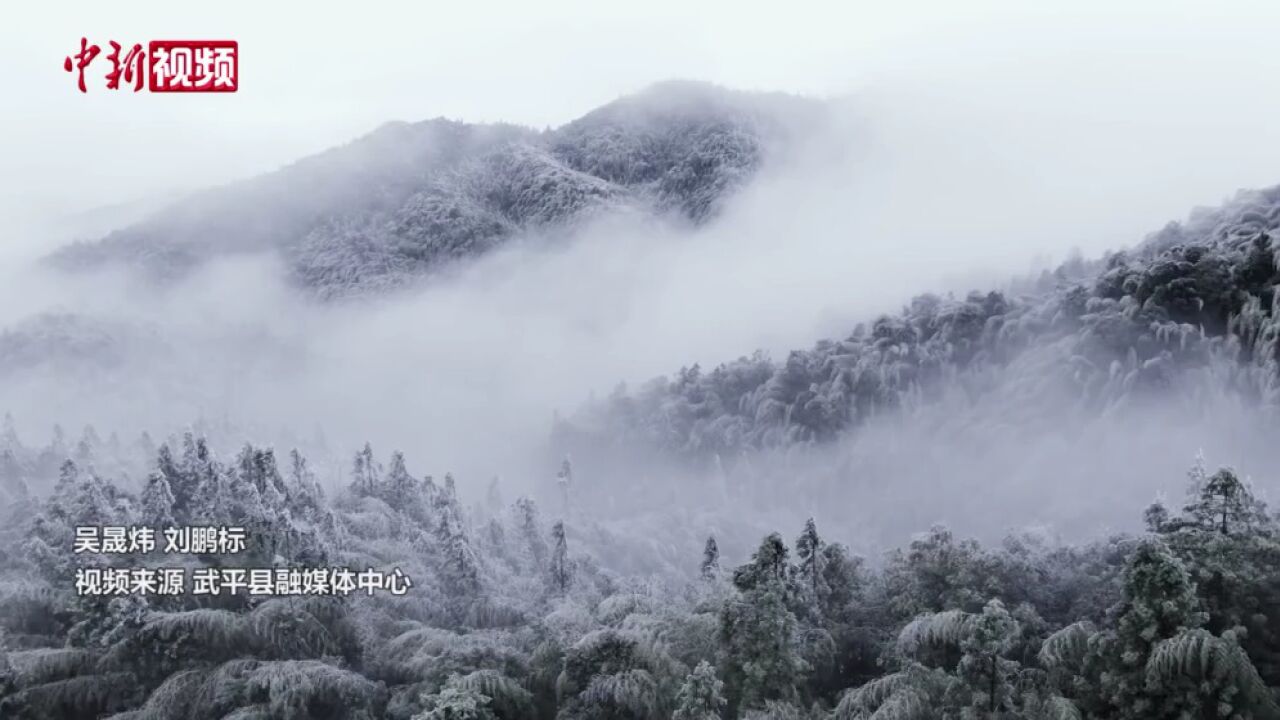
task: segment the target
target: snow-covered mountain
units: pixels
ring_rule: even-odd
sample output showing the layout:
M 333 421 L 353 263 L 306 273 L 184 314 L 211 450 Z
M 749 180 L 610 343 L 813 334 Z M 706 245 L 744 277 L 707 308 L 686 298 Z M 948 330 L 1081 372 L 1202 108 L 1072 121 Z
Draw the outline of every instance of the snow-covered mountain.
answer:
M 361 138 L 260 177 L 200 192 L 94 242 L 81 242 L 57 252 L 52 259 L 61 267 L 80 268 L 120 262 L 141 267 L 162 278 L 173 278 L 211 258 L 232 253 L 280 252 L 298 284 L 325 298 L 403 286 L 453 262 L 477 256 L 523 233 L 544 233 L 566 227 L 588 214 L 623 208 L 701 223 L 714 215 L 719 205 L 820 111 L 821 104 L 786 95 L 737 92 L 695 82 L 667 82 L 617 100 L 559 128 L 541 131 L 508 125 L 474 125 L 441 118 L 414 123 L 390 123 Z
M 827 441 L 881 413 L 940 401 L 946 395 L 964 395 L 974 402 L 1001 404 L 988 418 L 1019 418 L 1020 424 L 1058 423 L 1064 400 L 1092 416 L 1138 398 L 1234 390 L 1251 402 L 1274 407 L 1280 397 L 1280 192 L 1280 187 L 1242 192 L 1220 207 L 1195 209 L 1185 222 L 1172 222 L 1128 250 L 1089 260 L 1076 258 L 1041 276 L 971 292 L 964 298 L 920 295 L 898 314 L 870 319 L 845 337 L 826 339 L 777 361 L 757 353 L 706 370 L 694 365 L 630 393 L 617 393 L 560 427 L 567 439 L 585 431 L 588 447 L 629 437 L 645 446 L 704 457 L 763 447 Z

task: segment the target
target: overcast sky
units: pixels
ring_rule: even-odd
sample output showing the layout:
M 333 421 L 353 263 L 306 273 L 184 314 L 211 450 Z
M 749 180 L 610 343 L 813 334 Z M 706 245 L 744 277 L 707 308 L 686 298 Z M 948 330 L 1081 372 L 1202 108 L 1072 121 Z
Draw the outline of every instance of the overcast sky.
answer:
M 368 2 L 335 4 L 222 0 L 198 3 L 148 1 L 126 3 L 64 2 L 40 4 L 9 15 L 0 32 L 0 90 L 5 98 L 0 116 L 0 210 L 13 217 L 70 213 L 103 205 L 178 194 L 183 190 L 261 172 L 364 133 L 383 122 L 436 117 L 553 126 L 654 81 L 676 77 L 708 80 L 734 87 L 821 95 L 860 94 L 887 130 L 884 140 L 943 155 L 959 174 L 980 166 L 1014 188 L 1037 185 L 1036 194 L 1013 202 L 1042 203 L 1061 196 L 1064 210 L 1096 209 L 1097 224 L 1122 236 L 1159 218 L 1181 215 L 1194 202 L 1213 202 L 1237 187 L 1270 184 L 1280 179 L 1280 54 L 1272 50 L 1280 13 L 1276 3 L 1212 2 L 807 2 L 677 1 Z M 231 38 L 241 42 L 241 90 L 233 96 L 109 92 L 96 76 L 83 96 L 61 65 L 83 35 L 102 46 L 167 38 Z M 102 56 L 90 70 L 103 72 Z

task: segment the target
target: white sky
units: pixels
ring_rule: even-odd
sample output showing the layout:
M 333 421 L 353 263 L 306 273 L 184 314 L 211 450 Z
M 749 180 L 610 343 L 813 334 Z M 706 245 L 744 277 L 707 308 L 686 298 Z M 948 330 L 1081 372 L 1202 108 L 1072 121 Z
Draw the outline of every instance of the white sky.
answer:
M 12 216 L 60 214 L 156 196 L 250 175 L 355 137 L 388 120 L 444 116 L 473 121 L 504 120 L 537 126 L 555 125 L 654 81 L 676 77 L 708 80 L 735 87 L 827 95 L 861 91 L 893 127 L 887 138 L 945 154 L 965 173 L 969 165 L 1000 174 L 1014 187 L 1047 182 L 1023 204 L 1063 198 L 1066 211 L 1097 210 L 1099 221 L 1122 236 L 1236 189 L 1280 181 L 1280 54 L 1273 50 L 1280 5 L 1266 2 L 893 2 L 591 1 L 318 3 L 227 0 L 192 3 L 148 1 L 127 3 L 56 2 L 10 11 L 0 32 L 0 211 Z M 167 38 L 231 38 L 241 42 L 241 91 L 233 96 L 110 92 L 97 77 L 83 96 L 61 65 L 83 35 L 102 46 Z M 1109 210 L 1109 202 L 1140 209 L 1122 217 Z M 103 55 L 90 69 L 104 72 Z

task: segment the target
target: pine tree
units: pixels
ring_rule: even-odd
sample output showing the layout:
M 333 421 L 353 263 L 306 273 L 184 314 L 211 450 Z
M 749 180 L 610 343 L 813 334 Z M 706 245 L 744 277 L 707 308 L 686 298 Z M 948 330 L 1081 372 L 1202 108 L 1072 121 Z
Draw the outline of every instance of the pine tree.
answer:
M 841 543 L 830 543 L 822 548 L 821 574 L 819 604 L 822 615 L 827 621 L 841 621 L 845 620 L 860 592 L 863 582 L 861 575 L 862 557 L 850 556 L 848 549 Z
M 167 443 L 159 449 L 157 463 L 159 471 L 164 474 L 174 497 L 174 516 L 177 523 L 184 523 L 194 519 L 196 513 L 208 516 L 221 502 L 220 472 L 203 436 L 198 438 L 191 432 L 185 432 L 183 438 L 183 449 L 181 461 L 176 461 Z
M 997 589 L 993 584 L 989 556 L 972 540 L 956 541 L 951 531 L 943 526 L 933 526 L 929 532 L 913 540 L 905 552 L 899 550 L 891 553 L 883 579 L 889 588 L 888 602 L 895 615 L 904 620 L 923 613 L 957 608 L 972 612 L 980 611 L 987 598 L 997 595 Z
M 256 449 L 246 446 L 239 455 L 234 467 L 220 468 L 215 481 L 203 484 L 197 516 L 201 521 L 211 524 L 227 524 L 245 528 L 247 537 L 247 556 L 262 564 L 275 564 L 280 547 L 284 543 L 277 510 L 268 503 L 262 489 L 270 484 L 263 476 Z
M 185 520 L 187 516 L 186 510 L 191 505 L 195 492 L 194 481 L 175 459 L 168 443 L 161 445 L 157 452 L 157 470 L 164 477 L 173 497 L 173 510 L 175 521 Z
M 1149 533 L 1160 533 L 1165 531 L 1169 527 L 1170 519 L 1170 514 L 1162 499 L 1158 499 L 1145 509 L 1143 517 L 1145 525 Z
M 212 524 L 235 523 L 246 514 L 246 510 L 256 511 L 261 502 L 256 489 L 251 483 L 240 483 L 234 470 L 223 467 L 208 449 L 203 436 L 184 449 L 183 476 L 194 490 L 184 514 L 175 503 L 175 516 L 179 521 L 197 524 Z M 170 484 L 177 502 L 179 494 L 171 479 Z
M 321 515 L 322 495 L 319 486 L 305 459 L 296 448 L 291 450 L 289 475 L 286 485 L 286 499 L 289 507 L 294 516 L 315 523 Z
M 424 527 L 428 527 L 432 524 L 431 512 L 436 506 L 441 494 L 441 490 L 435 483 L 432 475 L 425 475 L 421 480 L 419 487 L 419 502 L 423 508 L 424 516 L 423 523 Z
M 729 714 L 733 715 L 744 709 L 763 707 L 766 702 L 776 700 L 789 701 L 797 696 L 796 688 L 805 667 L 796 649 L 796 619 L 790 609 L 786 575 L 788 551 L 780 536 L 775 532 L 765 538 L 749 563 L 734 570 L 733 582 L 741 595 L 726 602 L 720 617 L 720 638 L 726 658 L 726 683 Z
M 1166 544 L 1157 540 L 1147 540 L 1139 546 L 1130 562 L 1124 577 L 1125 598 L 1117 624 L 1119 636 L 1129 649 L 1145 655 L 1155 641 L 1172 637 L 1182 628 L 1193 628 L 1200 624 L 1194 587 L 1183 565 L 1170 551 Z
M 1118 615 L 1109 663 L 1113 668 L 1103 676 L 1102 691 L 1110 704 L 1125 718 L 1176 718 L 1181 709 L 1169 713 L 1169 699 L 1161 692 L 1147 685 L 1146 666 L 1157 643 L 1176 637 L 1183 631 L 1197 628 L 1202 623 L 1194 588 L 1183 565 L 1162 541 L 1146 540 L 1137 548 L 1126 570 L 1123 583 L 1124 599 L 1117 611 Z
M 569 648 L 560 666 L 556 687 L 561 703 L 556 717 L 566 720 L 593 720 L 597 718 L 670 718 L 671 708 L 684 668 L 669 655 L 663 645 L 642 634 L 613 628 L 606 628 L 587 633 Z
M 552 528 L 552 539 L 553 547 L 549 569 L 550 580 L 552 588 L 559 594 L 567 592 L 572 580 L 572 570 L 568 556 L 566 533 L 563 522 L 558 520 Z
M 1253 496 L 1251 489 L 1227 469 L 1209 476 L 1202 471 L 1193 474 L 1183 514 L 1165 521 L 1159 535 L 1184 564 L 1196 585 L 1201 607 L 1209 615 L 1204 627 L 1215 636 L 1231 632 L 1239 636 L 1239 643 L 1257 663 L 1269 683 L 1280 684 L 1280 637 L 1274 629 L 1280 606 L 1280 526 L 1268 514 L 1264 504 Z
M 545 565 L 548 551 L 542 533 L 538 511 L 534 501 L 526 497 L 520 497 L 513 506 L 517 530 L 522 539 L 534 569 L 541 570 Z
M 69 526 L 99 526 L 111 524 L 120 517 L 122 510 L 117 505 L 118 493 L 113 485 L 91 473 L 83 471 L 71 460 L 65 460 L 61 466 L 58 480 L 49 503 L 49 515 Z
M 1265 509 L 1233 471 L 1224 468 L 1213 474 L 1197 487 L 1193 485 L 1192 489 L 1193 495 L 1183 511 L 1185 520 L 1207 529 L 1213 529 L 1223 535 L 1227 535 L 1254 527 L 1265 526 L 1268 521 Z
M 480 591 L 480 575 L 479 560 L 472 547 L 470 539 L 464 527 L 456 504 L 448 504 L 443 505 L 438 516 L 435 532 L 442 563 L 441 573 L 446 590 L 451 595 L 458 598 L 474 597 Z
M 284 507 L 287 489 L 278 469 L 273 450 L 256 448 L 246 444 L 237 458 L 237 469 L 242 480 L 253 485 L 264 506 L 268 509 L 278 511 Z
M 432 496 L 432 514 L 436 523 L 440 523 L 451 517 L 458 527 L 464 527 L 465 523 L 463 510 L 457 493 L 456 482 L 451 473 L 446 473 L 444 479 L 442 487 L 436 489 L 434 485 L 429 478 L 424 482 L 427 492 Z
M 290 450 L 290 465 L 288 491 L 290 493 L 307 491 L 314 481 L 314 477 L 309 468 L 306 459 L 296 447 Z
M 708 536 L 707 540 L 704 547 L 703 557 L 700 568 L 701 577 L 706 580 L 712 580 L 718 578 L 721 571 L 719 557 L 719 550 L 714 536 Z
M 80 482 L 80 473 L 78 468 L 72 460 L 68 459 L 62 462 L 59 468 L 58 477 L 48 504 L 49 514 L 53 517 L 71 525 L 70 515 L 73 496 Z
M 716 675 L 715 668 L 703 659 L 686 678 L 678 693 L 677 706 L 671 720 L 719 720 L 726 702 L 723 696 L 723 683 Z
M 417 479 L 412 477 L 407 470 L 403 453 L 395 450 L 392 455 L 385 482 L 386 490 L 386 501 L 394 507 L 411 515 L 415 514 L 415 507 L 420 500 L 420 489 Z
M 450 683 L 437 692 L 424 698 L 425 710 L 421 713 L 413 715 L 411 720 L 499 720 L 490 707 L 490 698 L 472 688 L 463 687 Z
M 806 522 L 804 529 L 796 541 L 796 549 L 797 564 L 795 570 L 795 583 L 798 591 L 803 598 L 799 605 L 805 608 L 807 614 L 814 620 L 820 619 L 822 602 L 827 593 L 825 586 L 824 569 L 823 564 L 825 544 L 818 535 L 814 520 L 811 516 Z
M 461 513 L 457 490 L 456 481 L 451 473 L 446 472 L 443 483 L 443 486 L 438 494 L 437 502 L 438 506 L 451 506 L 457 510 L 460 517 Z
M 81 472 L 69 505 L 69 521 L 72 526 L 106 525 L 113 524 L 120 519 L 120 509 L 114 504 L 117 496 L 116 489 L 110 483 L 89 472 Z
M 751 562 L 735 569 L 733 576 L 734 585 L 742 592 L 747 592 L 759 586 L 767 586 L 775 584 L 785 592 L 786 588 L 787 558 L 789 552 L 780 535 L 772 533 L 763 540 L 761 545 L 752 556 Z
M 370 442 L 366 442 L 364 448 L 355 455 L 353 461 L 351 490 L 357 495 L 366 496 L 376 496 L 379 490 L 381 469 L 374 457 Z
M 1153 704 L 1158 710 L 1149 714 L 1153 717 L 1182 718 L 1197 716 L 1227 718 L 1234 720 L 1280 717 L 1280 710 L 1273 693 L 1260 676 L 1247 654 L 1239 645 L 1234 630 L 1217 637 L 1203 629 L 1182 631 L 1177 637 L 1162 641 L 1155 646 L 1146 666 L 1147 689 L 1158 699 Z
M 175 521 L 173 512 L 174 498 L 168 482 L 162 473 L 156 472 L 149 477 L 147 485 L 144 489 L 140 499 L 140 518 L 144 524 L 155 529 L 157 533 L 161 533 L 161 528 L 175 526 Z
M 1006 657 L 1020 634 L 1019 624 L 1009 613 L 998 599 L 992 599 L 969 625 L 967 636 L 959 645 L 963 655 L 958 668 L 959 674 L 969 689 L 971 697 L 970 707 L 978 711 L 980 717 L 995 719 L 1014 709 L 1014 680 L 1020 665 Z

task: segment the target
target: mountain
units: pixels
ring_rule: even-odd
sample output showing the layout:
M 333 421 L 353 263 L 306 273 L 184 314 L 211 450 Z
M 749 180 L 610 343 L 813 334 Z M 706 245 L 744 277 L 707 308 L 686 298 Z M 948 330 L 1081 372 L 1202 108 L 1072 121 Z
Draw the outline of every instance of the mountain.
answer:
M 1196 209 L 1184 223 L 1171 223 L 1132 249 L 1089 262 L 1076 258 L 1039 277 L 962 298 L 922 295 L 901 311 L 859 326 L 847 337 L 824 340 L 777 361 L 759 353 L 704 370 L 695 364 L 629 393 L 624 389 L 559 423 L 559 445 L 587 452 L 608 444 L 660 449 L 685 457 L 731 457 L 749 449 L 825 443 L 879 414 L 927 405 L 949 395 L 1002 404 L 1001 411 L 987 414 L 1022 426 L 1063 420 L 1047 409 L 1065 404 L 1086 409 L 1094 416 L 1105 409 L 1147 397 L 1193 391 L 1190 373 L 1210 374 L 1211 393 L 1235 389 L 1250 403 L 1274 404 L 1280 397 L 1280 200 L 1279 187 L 1241 193 L 1220 207 Z
M 174 279 L 211 258 L 234 253 L 279 252 L 297 283 L 322 297 L 335 297 L 403 286 L 456 261 L 476 257 L 521 234 L 564 228 L 590 214 L 624 207 L 699 224 L 714 215 L 720 204 L 763 165 L 774 147 L 793 138 L 820 109 L 820 104 L 785 95 L 745 93 L 694 82 L 667 82 L 617 100 L 559 128 L 542 132 L 509 125 L 473 125 L 444 119 L 388 124 L 364 137 L 263 176 L 198 193 L 97 241 L 77 243 L 56 253 L 51 260 L 63 268 L 83 268 L 118 262 L 140 267 L 160 278 Z

